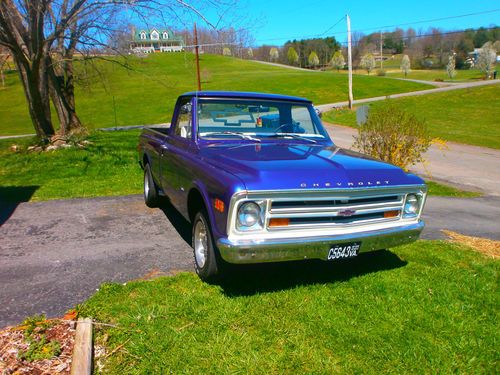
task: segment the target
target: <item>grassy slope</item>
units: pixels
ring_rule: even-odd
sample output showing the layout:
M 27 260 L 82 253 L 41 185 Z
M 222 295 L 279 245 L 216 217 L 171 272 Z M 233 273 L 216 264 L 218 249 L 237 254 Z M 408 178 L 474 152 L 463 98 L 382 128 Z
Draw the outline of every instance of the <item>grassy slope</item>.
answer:
M 333 263 L 305 263 L 270 265 L 240 269 L 219 285 L 204 284 L 193 274 L 182 274 L 150 281 L 130 282 L 125 285 L 106 284 L 81 307 L 82 314 L 91 316 L 98 321 L 114 324 L 117 328 L 102 326 L 98 328 L 96 341 L 111 350 L 118 348 L 105 362 L 105 372 L 114 374 L 127 373 L 241 373 L 250 374 L 319 373 L 494 373 L 498 370 L 499 306 L 498 281 L 499 263 L 476 253 L 464 247 L 436 241 L 420 241 L 414 244 L 385 251 L 364 254 L 354 261 Z
M 192 53 L 152 55 L 144 59 L 132 59 L 133 72 L 108 62 L 100 62 L 101 77 L 105 77 L 104 83 L 93 83 L 90 89 L 78 87 L 76 95 L 78 112 L 85 124 L 91 128 L 115 126 L 115 108 L 116 108 L 116 125 L 132 125 L 168 122 L 177 96 L 181 93 L 195 89 L 195 73 Z M 307 97 L 318 103 L 326 103 L 347 100 L 347 81 L 345 75 L 329 72 L 307 72 L 266 65 L 251 61 L 213 55 L 202 55 L 201 62 L 203 89 L 258 91 L 302 96 Z M 32 133 L 33 129 L 30 122 L 21 86 L 15 72 L 7 73 L 6 88 L 0 88 L 0 135 L 10 135 Z M 361 76 L 356 76 L 354 80 L 354 96 L 359 98 L 426 89 L 430 86 L 415 83 Z M 78 66 L 79 74 L 91 76 L 93 82 L 98 82 L 102 79 L 91 69 Z
M 137 162 L 137 153 L 136 148 L 139 134 L 138 130 L 116 132 L 94 132 L 88 139 L 93 143 L 84 150 L 72 149 L 41 153 L 29 153 L 25 151 L 14 153 L 8 149 L 13 144 L 19 144 L 24 150 L 29 143 L 30 139 L 0 140 L 0 200 L 14 201 L 35 200 L 134 194 L 142 192 L 142 172 Z M 459 196 L 468 197 L 476 194 L 461 191 L 438 184 L 429 185 L 431 195 Z
M 500 149 L 500 133 L 498 104 L 500 100 L 500 85 L 488 86 L 405 98 L 391 99 L 392 101 L 413 112 L 420 118 L 426 119 L 431 134 L 435 137 L 439 137 L 445 140 Z M 346 110 L 339 111 L 332 111 L 324 115 L 324 121 L 356 127 L 356 113 Z M 375 108 L 384 104 L 383 102 L 375 102 L 369 105 Z

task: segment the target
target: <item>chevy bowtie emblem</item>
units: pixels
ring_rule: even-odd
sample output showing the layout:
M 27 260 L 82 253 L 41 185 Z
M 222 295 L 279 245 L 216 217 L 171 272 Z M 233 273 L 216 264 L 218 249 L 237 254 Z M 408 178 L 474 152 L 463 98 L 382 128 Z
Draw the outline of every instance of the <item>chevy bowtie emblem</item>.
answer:
M 344 210 L 338 212 L 338 216 L 348 217 L 353 215 L 357 212 L 356 211 L 348 209 Z

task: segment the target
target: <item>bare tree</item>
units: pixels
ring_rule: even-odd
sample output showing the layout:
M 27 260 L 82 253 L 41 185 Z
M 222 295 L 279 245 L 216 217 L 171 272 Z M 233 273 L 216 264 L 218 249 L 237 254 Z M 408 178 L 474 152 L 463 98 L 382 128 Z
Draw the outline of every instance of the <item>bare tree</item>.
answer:
M 0 0 L 0 45 L 8 49 L 15 63 L 22 82 L 32 121 L 39 138 L 46 141 L 55 133 L 50 114 L 50 97 L 59 118 L 61 134 L 65 134 L 82 126 L 76 113 L 74 93 L 74 57 L 77 52 L 84 57 L 94 58 L 96 53 L 109 46 L 110 37 L 115 30 L 114 25 L 123 23 L 117 21 L 128 13 L 135 12 L 138 18 L 144 20 L 143 16 L 149 12 L 154 12 L 156 19 L 165 19 L 165 13 L 169 13 L 175 19 L 182 19 L 182 12 L 193 14 L 215 29 L 216 25 L 208 21 L 198 9 L 205 5 L 210 5 L 212 12 L 219 16 L 218 26 L 224 13 L 221 9 L 225 7 L 230 8 L 234 0 L 199 0 L 189 3 L 182 0 L 111 0 Z
M 2 87 L 5 87 L 5 77 L 4 72 L 8 66 L 8 62 L 10 57 L 8 50 L 0 45 L 0 78 L 2 85 Z
M 48 11 L 48 0 L 14 2 L 14 0 L 1 0 L 0 5 L 0 44 L 10 51 L 17 68 L 28 104 L 30 115 L 37 134 L 40 139 L 45 140 L 54 134 L 54 128 L 51 121 L 50 108 L 49 87 L 47 70 L 49 62 L 49 52 L 50 46 L 44 33 L 45 27 L 45 16 Z

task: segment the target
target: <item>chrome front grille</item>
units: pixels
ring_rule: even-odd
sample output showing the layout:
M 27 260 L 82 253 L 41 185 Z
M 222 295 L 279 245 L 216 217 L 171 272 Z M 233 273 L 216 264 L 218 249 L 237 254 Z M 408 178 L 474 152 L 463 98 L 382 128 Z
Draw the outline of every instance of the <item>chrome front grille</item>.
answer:
M 381 192 L 377 194 L 364 195 L 357 193 L 352 195 L 331 193 L 327 195 L 323 194 L 313 194 L 306 196 L 302 193 L 295 197 L 291 195 L 283 197 L 275 197 L 271 199 L 268 212 L 267 229 L 272 230 L 293 229 L 323 226 L 330 226 L 334 227 L 360 225 L 377 222 L 400 220 L 406 194 L 398 193 L 385 194 Z M 270 225 L 273 219 L 288 219 L 287 226 Z

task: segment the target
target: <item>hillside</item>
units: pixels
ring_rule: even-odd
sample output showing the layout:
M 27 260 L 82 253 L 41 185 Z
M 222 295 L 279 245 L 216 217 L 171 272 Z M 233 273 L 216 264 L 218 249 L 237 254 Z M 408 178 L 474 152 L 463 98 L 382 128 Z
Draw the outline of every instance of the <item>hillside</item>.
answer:
M 129 70 L 111 62 L 99 61 L 96 68 L 82 63 L 77 64 L 78 82 L 76 97 L 78 113 L 85 124 L 90 128 L 124 125 L 151 124 L 169 121 L 176 97 L 183 92 L 194 90 L 196 86 L 194 56 L 188 53 L 150 55 L 146 58 L 131 58 Z M 212 90 L 232 90 L 257 91 L 301 96 L 309 98 L 318 104 L 347 100 L 347 79 L 345 75 L 332 72 L 308 72 L 264 65 L 251 61 L 215 55 L 201 55 L 202 88 Z M 0 87 L 0 135 L 11 135 L 33 133 L 22 89 L 16 72 L 9 72 L 6 77 L 6 88 Z M 361 98 L 426 89 L 427 85 L 380 77 L 354 76 L 354 98 Z
M 391 99 L 392 102 L 413 113 L 418 117 L 425 120 L 432 136 L 455 142 L 500 149 L 500 128 L 498 124 L 498 105 L 500 98 L 500 84 L 487 86 L 471 88 L 461 90 L 437 93 L 421 96 Z M 332 123 L 356 127 L 356 111 L 341 110 L 328 112 L 323 117 L 324 121 Z M 371 108 L 377 108 L 385 104 L 384 101 L 369 103 Z

